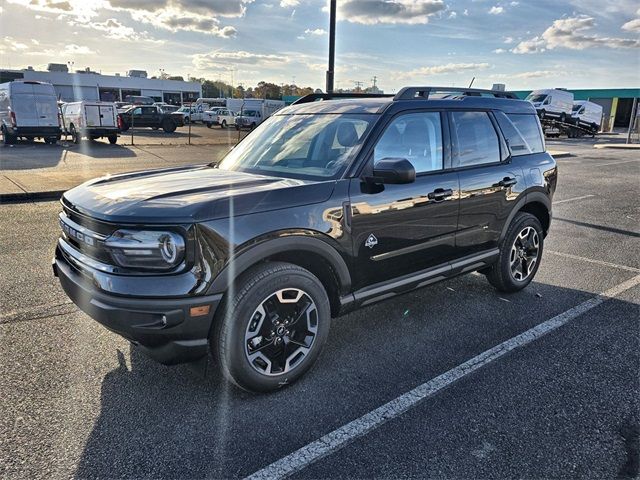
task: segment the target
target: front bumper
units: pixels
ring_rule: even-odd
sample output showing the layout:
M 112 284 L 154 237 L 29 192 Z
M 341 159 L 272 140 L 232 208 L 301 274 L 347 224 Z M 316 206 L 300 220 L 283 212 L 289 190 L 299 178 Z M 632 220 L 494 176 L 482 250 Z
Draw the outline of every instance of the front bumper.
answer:
M 184 298 L 133 298 L 111 295 L 100 292 L 86 279 L 84 274 L 78 271 L 66 260 L 58 247 L 53 264 L 54 275 L 58 277 L 64 291 L 75 304 L 91 317 L 107 328 L 136 344 L 150 357 L 163 364 L 183 363 L 196 360 L 207 355 L 209 350 L 209 336 L 214 314 L 222 298 L 222 294 Z M 208 315 L 192 317 L 190 311 L 191 307 L 202 306 L 210 306 Z M 145 282 L 145 277 L 140 277 L 141 282 Z

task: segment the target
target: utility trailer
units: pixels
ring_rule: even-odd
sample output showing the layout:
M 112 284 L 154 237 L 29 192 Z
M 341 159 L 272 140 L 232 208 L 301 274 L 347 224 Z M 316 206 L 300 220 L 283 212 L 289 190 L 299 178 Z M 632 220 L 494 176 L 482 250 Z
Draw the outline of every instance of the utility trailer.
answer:
M 585 136 L 590 136 L 593 138 L 598 131 L 598 128 L 594 128 L 593 126 L 589 126 L 573 123 L 567 121 L 563 122 L 557 119 L 546 117 L 542 117 L 540 121 L 543 131 L 546 137 L 556 138 L 565 135 L 569 138 L 579 138 Z

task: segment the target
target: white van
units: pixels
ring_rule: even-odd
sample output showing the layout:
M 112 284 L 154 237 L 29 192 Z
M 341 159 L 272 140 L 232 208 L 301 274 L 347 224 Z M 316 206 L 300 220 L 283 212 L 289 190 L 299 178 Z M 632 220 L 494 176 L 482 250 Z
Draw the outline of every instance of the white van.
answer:
M 590 101 L 574 101 L 572 115 L 572 119 L 575 125 L 587 128 L 596 133 L 600 128 L 602 120 L 603 110 L 602 106 Z
M 106 136 L 111 144 L 116 144 L 118 135 L 117 108 L 114 102 L 90 101 L 69 102 L 62 106 L 62 121 L 64 133 L 71 136 L 73 143 L 79 143 L 82 137 L 88 138 L 92 140 Z
M 0 127 L 4 144 L 12 144 L 20 137 L 29 140 L 36 138 L 43 138 L 46 143 L 54 144 L 61 136 L 61 131 L 58 113 L 57 99 L 54 88 L 50 83 L 34 81 L 14 81 L 0 84 Z
M 544 89 L 531 92 L 525 99 L 532 102 L 541 119 L 550 118 L 557 119 L 564 123 L 571 118 L 573 103 L 573 93 L 560 89 Z

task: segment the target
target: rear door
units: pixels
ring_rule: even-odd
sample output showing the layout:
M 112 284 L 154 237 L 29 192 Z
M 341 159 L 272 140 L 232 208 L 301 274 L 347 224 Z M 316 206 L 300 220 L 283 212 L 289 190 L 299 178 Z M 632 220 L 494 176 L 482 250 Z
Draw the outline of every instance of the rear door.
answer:
M 102 127 L 116 127 L 115 114 L 115 110 L 113 105 L 101 105 L 99 108 L 101 123 Z
M 87 127 L 97 127 L 101 126 L 100 111 L 100 107 L 97 105 L 85 105 L 84 110 L 85 118 Z
M 36 109 L 38 120 L 38 125 L 42 127 L 55 127 L 59 126 L 58 111 L 57 98 L 51 84 L 33 84 L 32 86 L 35 97 Z
M 460 209 L 456 239 L 456 251 L 461 257 L 497 248 L 502 229 L 519 195 L 526 187 L 522 169 L 513 163 L 505 142 L 502 138 L 493 115 L 486 111 L 455 111 L 449 113 L 452 148 L 452 157 L 453 167 L 458 170 L 460 182 Z
M 16 124 L 19 127 L 39 127 L 39 118 L 36 105 L 36 98 L 33 91 L 33 85 L 29 83 L 24 83 L 20 82 L 11 86 L 11 111 L 15 114 Z

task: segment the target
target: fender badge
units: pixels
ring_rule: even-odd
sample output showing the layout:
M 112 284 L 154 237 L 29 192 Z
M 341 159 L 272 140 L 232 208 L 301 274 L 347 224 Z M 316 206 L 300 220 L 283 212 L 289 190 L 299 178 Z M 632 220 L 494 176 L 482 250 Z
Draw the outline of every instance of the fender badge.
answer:
M 365 246 L 371 249 L 376 245 L 378 244 L 378 239 L 372 234 L 370 234 L 365 243 Z

